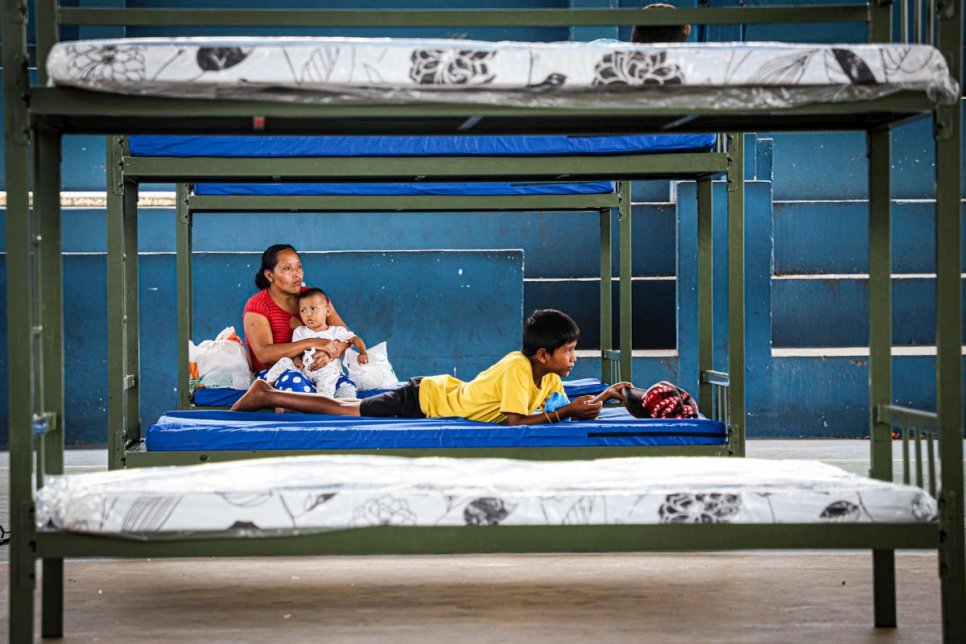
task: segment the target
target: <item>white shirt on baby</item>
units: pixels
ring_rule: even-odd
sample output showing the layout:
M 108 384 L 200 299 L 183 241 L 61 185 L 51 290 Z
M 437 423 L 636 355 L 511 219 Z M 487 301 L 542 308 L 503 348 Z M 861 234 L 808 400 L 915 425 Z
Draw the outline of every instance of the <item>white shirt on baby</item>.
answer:
M 341 360 L 332 360 L 322 368 L 314 370 L 304 367 L 301 372 L 315 384 L 317 392 L 330 396 L 334 395 L 337 381 L 342 374 Z M 295 342 L 310 338 L 324 339 L 349 342 L 356 335 L 343 326 L 330 325 L 326 330 L 315 331 L 306 326 L 299 326 L 293 332 L 292 342 Z

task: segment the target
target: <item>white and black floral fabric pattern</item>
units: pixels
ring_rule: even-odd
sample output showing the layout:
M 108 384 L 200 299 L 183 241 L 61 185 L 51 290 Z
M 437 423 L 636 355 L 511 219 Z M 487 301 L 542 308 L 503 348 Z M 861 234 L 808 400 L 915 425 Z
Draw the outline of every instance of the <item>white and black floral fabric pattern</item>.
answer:
M 689 104 L 717 105 L 726 89 L 732 101 L 736 91 L 754 107 L 756 100 L 773 107 L 805 101 L 840 101 L 874 97 L 904 89 L 920 90 L 945 103 L 954 101 L 959 89 L 939 51 L 924 45 L 841 45 L 742 43 L 636 45 L 628 43 L 540 43 L 439 40 L 324 38 L 176 38 L 100 40 L 58 43 L 48 56 L 48 71 L 55 84 L 115 93 L 205 97 L 251 97 L 312 102 L 433 101 L 564 105 L 604 91 L 615 95 L 607 99 L 634 102 L 642 92 L 651 105 L 656 98 L 670 102 L 686 88 Z
M 125 535 L 137 538 L 192 535 L 290 533 L 382 526 L 448 526 L 569 525 L 732 523 L 920 522 L 936 520 L 936 501 L 920 488 L 868 479 L 818 462 L 684 457 L 603 459 L 595 461 L 545 462 L 493 459 L 406 458 L 382 456 L 310 456 L 164 468 L 151 468 L 51 477 L 37 495 L 37 527 L 82 532 Z

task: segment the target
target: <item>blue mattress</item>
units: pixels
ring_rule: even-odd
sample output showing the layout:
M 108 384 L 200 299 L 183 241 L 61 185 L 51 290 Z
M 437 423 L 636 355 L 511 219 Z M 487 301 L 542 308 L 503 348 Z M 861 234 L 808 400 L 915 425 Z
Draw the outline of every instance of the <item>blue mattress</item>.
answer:
M 659 135 L 595 136 L 538 135 L 526 136 L 283 136 L 191 136 L 149 135 L 133 136 L 128 140 L 132 156 L 157 157 L 275 157 L 442 156 L 535 156 L 558 155 L 597 155 L 660 152 L 708 151 L 713 148 L 717 137 L 713 134 L 663 134 Z
M 469 448 L 628 446 L 719 445 L 727 443 L 727 430 L 722 422 L 705 419 L 634 419 L 622 408 L 607 408 L 597 420 L 512 427 L 452 418 L 434 419 L 385 419 L 299 414 L 271 414 L 252 412 L 200 411 L 172 411 L 164 415 L 146 430 L 145 444 L 148 451 L 294 450 Z
M 203 196 L 246 195 L 353 196 L 447 195 L 464 196 L 569 195 L 611 194 L 615 189 L 615 182 L 555 183 L 472 182 L 468 183 L 438 182 L 414 183 L 400 183 L 286 184 L 258 184 L 212 183 L 196 184 L 193 194 Z
M 220 388 L 207 388 L 203 387 L 195 390 L 193 394 L 193 402 L 196 406 L 205 407 L 230 407 L 241 397 L 244 392 L 236 389 Z M 571 398 L 583 395 L 595 395 L 603 391 L 607 386 L 595 378 L 570 379 L 563 382 L 566 394 Z M 377 389 L 358 392 L 358 396 L 363 399 L 389 390 L 387 389 Z M 395 387 L 401 386 L 406 383 L 400 382 Z

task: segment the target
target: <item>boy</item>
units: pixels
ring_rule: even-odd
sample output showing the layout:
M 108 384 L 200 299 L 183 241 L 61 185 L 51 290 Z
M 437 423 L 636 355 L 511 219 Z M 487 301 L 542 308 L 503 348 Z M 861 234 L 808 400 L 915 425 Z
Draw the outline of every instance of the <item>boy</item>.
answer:
M 618 383 L 597 396 L 582 396 L 551 412 L 543 406 L 554 392 L 564 394 L 561 379 L 573 370 L 579 328 L 570 317 L 555 309 L 536 310 L 525 322 L 521 351 L 512 352 L 469 382 L 464 383 L 448 375 L 415 378 L 401 388 L 363 400 L 339 400 L 322 396 L 276 391 L 263 381 L 256 381 L 241 399 L 235 403 L 231 410 L 254 410 L 266 407 L 279 407 L 300 412 L 356 416 L 431 418 L 456 416 L 473 420 L 514 425 L 559 422 L 567 418 L 578 420 L 591 419 L 598 415 L 604 401 L 611 397 L 622 398 L 621 392 L 630 383 Z
M 298 295 L 298 311 L 303 324 L 293 330 L 292 343 L 311 338 L 326 339 L 336 341 L 347 342 L 355 346 L 359 353 L 358 362 L 363 365 L 369 361 L 364 341 L 344 326 L 329 325 L 326 320 L 330 307 L 329 298 L 320 288 L 308 288 Z M 341 398 L 354 398 L 356 394 L 355 386 L 343 374 L 340 361 L 330 361 L 326 354 L 310 349 L 304 353 L 300 364 L 289 358 L 283 357 L 266 373 L 263 379 L 269 383 L 274 383 L 285 371 L 298 370 L 315 385 L 316 393 Z M 323 366 L 313 369 L 308 369 L 314 360 L 321 360 Z

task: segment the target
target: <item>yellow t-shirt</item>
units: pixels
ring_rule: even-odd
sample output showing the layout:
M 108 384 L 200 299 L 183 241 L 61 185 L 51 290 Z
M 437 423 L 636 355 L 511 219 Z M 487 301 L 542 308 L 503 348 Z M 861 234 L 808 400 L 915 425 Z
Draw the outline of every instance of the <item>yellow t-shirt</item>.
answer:
M 553 373 L 544 375 L 539 387 L 534 382 L 530 360 L 520 352 L 516 351 L 508 354 L 469 382 L 463 382 L 449 375 L 423 377 L 419 387 L 419 401 L 422 412 L 429 418 L 448 417 L 460 417 L 478 421 L 500 423 L 505 422 L 507 412 L 528 415 L 536 412 L 553 392 L 565 393 L 559 376 Z

